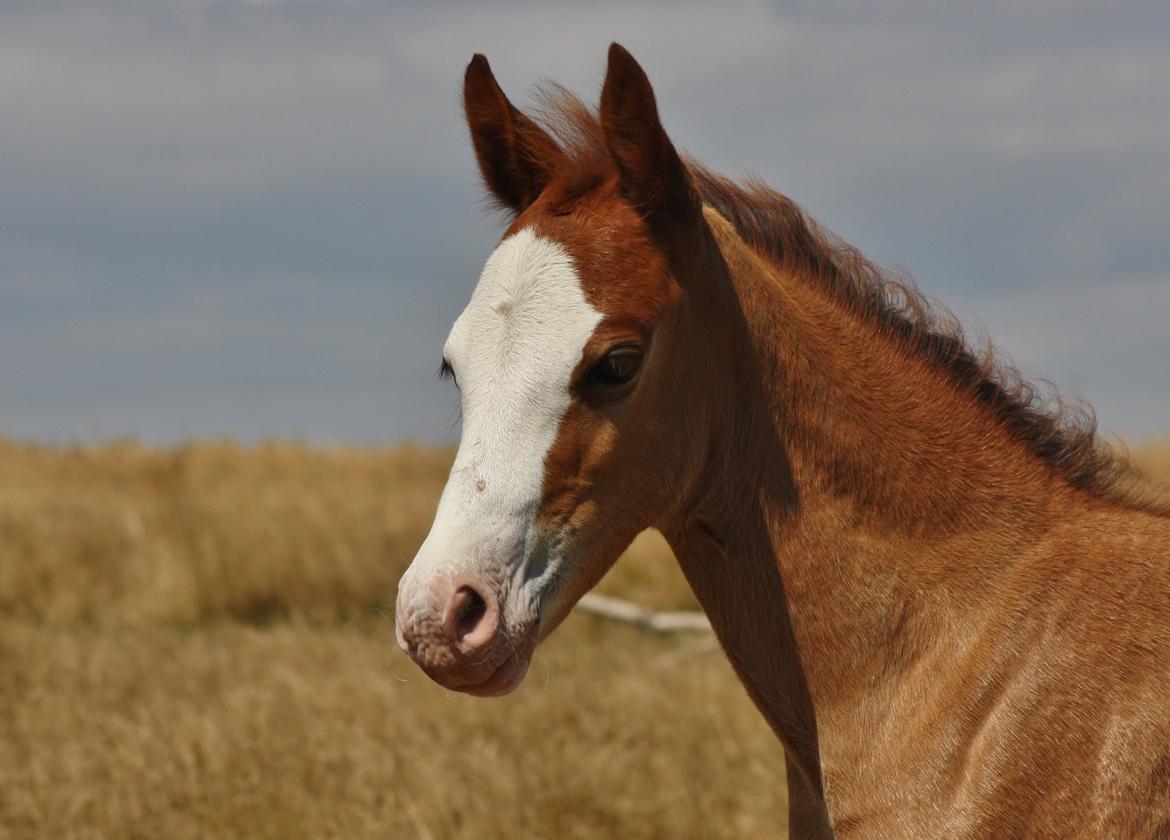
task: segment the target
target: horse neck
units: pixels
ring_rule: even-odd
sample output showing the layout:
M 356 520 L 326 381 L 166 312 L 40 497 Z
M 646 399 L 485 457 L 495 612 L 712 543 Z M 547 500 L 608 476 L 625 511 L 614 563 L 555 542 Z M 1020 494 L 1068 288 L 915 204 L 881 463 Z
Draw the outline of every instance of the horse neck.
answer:
M 836 743 L 830 722 L 848 718 L 879 692 L 873 687 L 900 679 L 953 622 L 938 619 L 959 609 L 976 612 L 996 599 L 992 586 L 1014 548 L 1045 529 L 1056 496 L 1072 492 L 938 371 L 882 335 L 815 285 L 785 273 L 750 251 L 720 217 L 710 214 L 721 269 L 736 294 L 727 311 L 706 315 L 725 332 L 703 344 L 725 353 L 706 368 L 723 370 L 723 380 L 704 390 L 721 404 L 710 408 L 709 442 L 693 492 L 662 528 L 745 685 L 814 789 L 820 793 L 826 744 Z

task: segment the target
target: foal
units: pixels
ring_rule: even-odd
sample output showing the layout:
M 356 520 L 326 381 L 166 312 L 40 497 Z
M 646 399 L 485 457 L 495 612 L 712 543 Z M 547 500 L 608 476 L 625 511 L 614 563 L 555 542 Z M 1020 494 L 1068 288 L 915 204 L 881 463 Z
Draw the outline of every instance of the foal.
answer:
M 443 369 L 461 388 L 463 437 L 431 531 L 398 587 L 398 642 L 432 678 L 450 688 L 483 695 L 506 693 L 521 681 L 534 651 L 641 529 L 663 531 L 747 690 L 787 750 L 791 832 L 798 837 L 1170 837 L 1170 504 L 1095 442 L 1091 419 L 1047 411 L 1015 374 L 969 352 L 957 328 L 765 186 L 739 186 L 680 158 L 660 123 L 650 82 L 628 52 L 614 44 L 597 116 L 566 96 L 546 129 L 511 105 L 480 55 L 467 67 L 464 107 L 487 189 L 514 217 L 445 344 Z

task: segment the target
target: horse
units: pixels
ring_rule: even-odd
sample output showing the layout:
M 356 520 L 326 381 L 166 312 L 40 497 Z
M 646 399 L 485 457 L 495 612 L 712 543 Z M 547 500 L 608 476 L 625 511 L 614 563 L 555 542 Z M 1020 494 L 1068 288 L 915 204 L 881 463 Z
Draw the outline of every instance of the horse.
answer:
M 444 344 L 441 371 L 460 389 L 462 437 L 429 534 L 398 585 L 396 641 L 430 677 L 447 688 L 475 695 L 500 695 L 519 685 L 536 649 L 640 531 L 654 526 L 665 535 L 740 680 L 786 750 L 790 831 L 808 838 L 1170 837 L 1170 499 L 1098 438 L 1090 410 L 1051 399 L 987 351 L 973 351 L 953 316 L 825 230 L 787 198 L 757 180 L 731 181 L 680 155 L 662 125 L 650 80 L 628 51 L 614 43 L 596 111 L 557 87 L 534 119 L 511 104 L 481 54 L 466 67 L 463 104 L 478 165 L 489 194 L 512 218 Z

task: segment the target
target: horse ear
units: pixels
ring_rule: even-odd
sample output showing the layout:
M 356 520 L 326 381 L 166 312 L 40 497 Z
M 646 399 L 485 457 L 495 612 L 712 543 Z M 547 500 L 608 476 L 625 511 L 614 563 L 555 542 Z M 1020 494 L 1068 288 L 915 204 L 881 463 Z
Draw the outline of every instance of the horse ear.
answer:
M 465 113 L 481 174 L 489 191 L 497 202 L 519 214 L 538 197 L 550 179 L 553 170 L 563 156 L 561 149 L 545 131 L 511 104 L 494 77 L 487 59 L 476 53 L 466 69 L 464 84 L 464 101 Z
M 600 103 L 600 121 L 607 145 L 620 173 L 620 191 L 649 222 L 680 222 L 697 215 L 700 206 L 686 168 L 661 124 L 652 87 L 646 74 L 630 53 L 616 42 L 609 47 L 608 66 Z

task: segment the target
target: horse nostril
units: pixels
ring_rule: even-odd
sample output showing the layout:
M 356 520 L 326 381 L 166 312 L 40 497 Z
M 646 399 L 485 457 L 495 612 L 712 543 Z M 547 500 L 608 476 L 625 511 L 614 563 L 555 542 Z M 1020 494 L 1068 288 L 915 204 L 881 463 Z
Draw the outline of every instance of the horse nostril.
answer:
M 465 584 L 456 587 L 446 598 L 441 620 L 442 634 L 452 652 L 460 656 L 467 656 L 486 651 L 495 641 L 500 629 L 500 617 L 498 605 L 490 589 L 481 590 L 475 584 Z
M 487 604 L 483 597 L 474 589 L 465 585 L 458 588 L 454 594 L 451 613 L 453 617 L 453 628 L 455 639 L 460 640 L 472 634 L 477 628 L 487 612 Z

